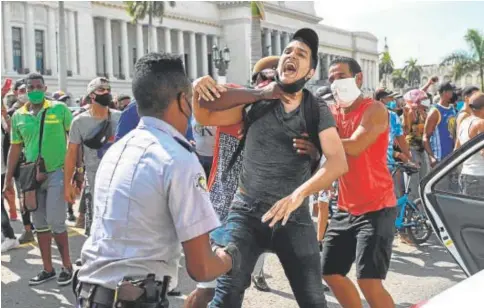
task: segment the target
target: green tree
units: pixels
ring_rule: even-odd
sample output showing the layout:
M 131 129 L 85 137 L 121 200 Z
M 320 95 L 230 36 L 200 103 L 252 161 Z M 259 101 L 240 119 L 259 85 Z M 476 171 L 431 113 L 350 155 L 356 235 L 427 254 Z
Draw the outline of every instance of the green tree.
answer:
M 175 1 L 124 1 L 126 8 L 127 12 L 136 24 L 139 20 L 144 20 L 148 15 L 148 33 L 149 31 L 148 40 L 148 52 L 156 51 L 155 47 L 152 40 L 154 28 L 153 25 L 153 19 L 158 18 L 161 24 L 164 15 L 165 9 L 165 4 L 169 3 L 170 7 L 175 7 Z
M 407 79 L 406 79 L 402 69 L 395 69 L 392 73 L 392 81 L 394 88 L 400 88 L 400 89 L 404 88 L 407 83 L 408 83 Z
M 405 65 L 403 69 L 403 75 L 409 84 L 411 86 L 418 85 L 420 82 L 420 78 L 422 70 L 422 68 L 417 64 L 418 60 L 414 58 L 411 58 L 405 62 Z
M 257 61 L 261 59 L 263 55 L 262 45 L 261 28 L 261 20 L 265 18 L 264 5 L 262 1 L 251 1 L 250 5 L 251 11 L 251 67 L 254 67 Z
M 393 72 L 394 68 L 394 64 L 390 54 L 388 51 L 386 51 L 380 54 L 379 69 L 379 79 L 381 82 L 383 78 L 383 86 L 385 87 L 389 86 L 387 84 L 387 76 L 388 76 Z
M 464 51 L 457 51 L 444 58 L 441 65 L 453 65 L 453 74 L 456 81 L 468 73 L 479 71 L 480 82 L 481 84 L 481 89 L 484 89 L 484 35 L 478 29 L 468 29 L 464 38 L 469 47 L 470 52 Z

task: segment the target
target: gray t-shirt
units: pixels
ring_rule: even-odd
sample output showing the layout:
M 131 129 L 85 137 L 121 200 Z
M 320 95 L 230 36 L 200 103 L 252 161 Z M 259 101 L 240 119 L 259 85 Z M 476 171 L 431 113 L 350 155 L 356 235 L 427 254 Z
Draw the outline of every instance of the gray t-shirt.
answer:
M 94 118 L 89 111 L 85 111 L 75 117 L 72 122 L 69 134 L 69 142 L 76 144 L 82 144 L 83 140 L 93 137 L 92 134 L 96 127 L 101 124 L 104 120 Z M 89 184 L 92 188 L 94 184 L 95 175 L 102 157 L 103 151 L 102 149 L 98 150 L 92 149 L 84 145 L 83 146 L 83 158 Z M 110 138 L 109 139 L 113 141 L 115 130 L 121 114 L 121 112 L 113 109 L 110 109 L 111 132 L 109 134 Z
M 293 145 L 293 139 L 301 136 L 302 133 L 307 132 L 303 104 L 293 111 L 286 113 L 281 102 L 272 110 L 253 123 L 248 132 L 244 149 L 244 155 L 240 180 L 240 187 L 249 196 L 266 203 L 272 204 L 289 195 L 298 187 L 311 177 L 311 161 L 309 155 L 299 155 Z M 318 130 L 320 132 L 331 127 L 335 127 L 335 122 L 331 112 L 326 103 L 319 101 L 320 111 Z M 305 100 L 309 99 L 309 95 L 305 95 Z

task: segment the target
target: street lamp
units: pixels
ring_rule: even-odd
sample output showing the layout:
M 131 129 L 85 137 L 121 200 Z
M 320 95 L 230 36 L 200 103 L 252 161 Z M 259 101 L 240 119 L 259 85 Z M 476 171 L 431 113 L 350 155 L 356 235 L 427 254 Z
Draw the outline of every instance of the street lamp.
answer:
M 220 51 L 217 45 L 213 45 L 212 50 L 212 60 L 214 65 L 217 69 L 218 81 L 219 84 L 225 84 L 226 82 L 226 71 L 228 67 L 230 60 L 230 51 L 228 47 L 225 47 L 221 50 Z

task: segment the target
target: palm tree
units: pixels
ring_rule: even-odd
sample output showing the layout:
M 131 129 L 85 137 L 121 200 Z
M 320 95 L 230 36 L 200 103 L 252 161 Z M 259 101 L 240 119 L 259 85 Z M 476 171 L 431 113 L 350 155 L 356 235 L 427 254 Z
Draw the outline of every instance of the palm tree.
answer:
M 392 81 L 394 88 L 400 88 L 400 89 L 404 88 L 407 83 L 407 79 L 406 79 L 402 69 L 397 69 L 392 72 Z
M 379 70 L 380 82 L 383 78 L 383 86 L 387 88 L 387 76 L 391 74 L 393 72 L 394 68 L 394 64 L 389 52 L 387 51 L 386 51 L 382 53 L 381 54 L 379 66 Z
M 468 29 L 464 38 L 470 48 L 470 52 L 462 51 L 456 51 L 445 58 L 440 65 L 453 65 L 453 74 L 456 81 L 468 73 L 479 71 L 481 89 L 484 89 L 484 35 L 479 30 L 473 29 Z
M 254 67 L 257 61 L 261 59 L 263 54 L 262 49 L 261 26 L 261 20 L 263 20 L 265 15 L 263 1 L 251 1 L 250 5 L 251 11 L 251 67 Z
M 165 10 L 165 1 L 124 1 L 126 8 L 127 12 L 131 17 L 135 23 L 140 20 L 144 20 L 147 14 L 148 16 L 149 31 L 148 40 L 148 51 L 150 52 L 155 51 L 155 47 L 152 40 L 154 28 L 153 25 L 153 18 L 158 18 L 161 24 L 164 14 Z M 167 1 L 171 8 L 175 6 L 175 1 Z
M 404 76 L 407 80 L 410 86 L 417 84 L 417 86 L 420 82 L 420 77 L 422 70 L 422 69 L 417 63 L 418 60 L 414 58 L 411 58 L 405 62 L 405 66 L 402 71 Z

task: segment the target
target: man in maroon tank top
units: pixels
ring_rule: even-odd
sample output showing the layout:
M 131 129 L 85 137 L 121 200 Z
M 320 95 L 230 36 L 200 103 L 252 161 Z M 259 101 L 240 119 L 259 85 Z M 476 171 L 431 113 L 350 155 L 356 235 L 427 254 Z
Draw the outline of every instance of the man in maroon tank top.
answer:
M 338 210 L 333 216 L 324 240 L 322 263 L 323 278 L 328 283 L 342 307 L 363 307 L 356 287 L 346 276 L 353 262 L 356 262 L 356 271 L 359 287 L 372 308 L 378 307 L 387 308 L 395 306 L 389 293 L 384 289 L 382 281 L 386 276 L 389 266 L 394 235 L 394 221 L 396 217 L 396 200 L 393 188 L 393 182 L 386 164 L 386 155 L 388 144 L 388 115 L 384 105 L 370 98 L 363 98 L 360 90 L 363 76 L 359 65 L 353 58 L 336 58 L 330 63 L 329 80 L 336 104 L 331 106 L 336 125 L 346 153 L 349 171 L 339 178 Z

